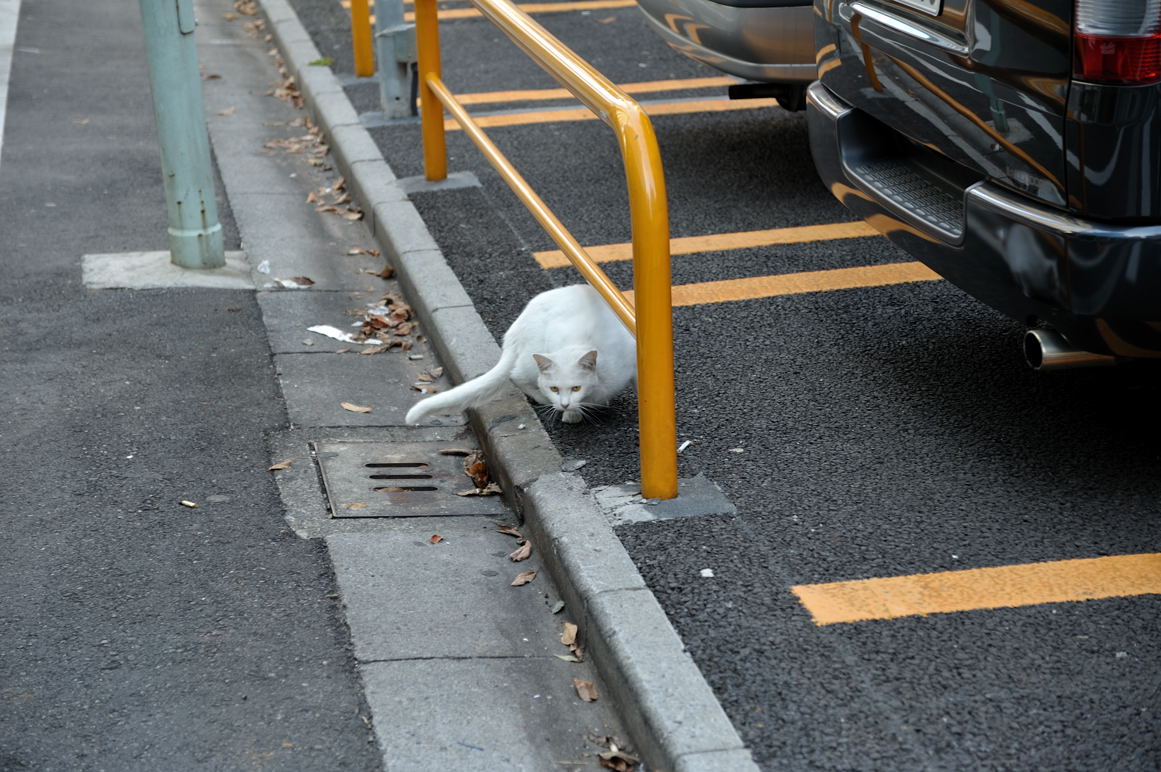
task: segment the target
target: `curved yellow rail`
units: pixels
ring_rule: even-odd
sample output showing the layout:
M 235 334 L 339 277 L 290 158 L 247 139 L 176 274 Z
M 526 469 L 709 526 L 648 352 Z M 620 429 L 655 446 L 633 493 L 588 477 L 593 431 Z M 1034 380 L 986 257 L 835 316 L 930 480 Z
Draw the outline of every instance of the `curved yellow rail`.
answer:
M 472 0 L 474 6 L 547 72 L 614 130 L 622 156 L 630 205 L 634 271 L 634 301 L 630 303 L 475 122 L 442 81 L 436 0 L 415 0 L 415 10 L 425 169 L 427 180 L 445 179 L 447 171 L 443 108 L 451 114 L 582 275 L 596 289 L 638 339 L 638 390 L 642 494 L 648 498 L 675 498 L 678 492 L 676 451 L 675 400 L 668 210 L 662 164 L 652 124 L 640 105 L 508 0 Z

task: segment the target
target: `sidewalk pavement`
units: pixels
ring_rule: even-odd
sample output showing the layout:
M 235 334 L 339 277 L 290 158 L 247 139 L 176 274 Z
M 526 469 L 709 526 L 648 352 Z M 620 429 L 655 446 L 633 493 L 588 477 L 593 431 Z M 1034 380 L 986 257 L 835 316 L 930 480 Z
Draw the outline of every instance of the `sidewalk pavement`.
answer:
M 0 572 L 8 645 L 0 660 L 0 769 L 532 769 L 597 768 L 596 754 L 627 743 L 655 769 L 752 769 L 750 758 L 587 490 L 562 463 L 527 404 L 515 395 L 462 421 L 421 429 L 403 427 L 402 414 L 444 367 L 457 382 L 492 364 L 498 349 L 410 203 L 330 72 L 284 0 L 264 0 L 265 22 L 222 0 L 200 1 L 198 40 L 223 223 L 236 270 L 227 289 L 166 270 L 164 205 L 136 2 L 95 0 L 78 8 L 61 0 L 43 0 L 20 8 L 0 170 L 0 230 L 4 235 L 0 316 L 8 409 L 0 420 L 4 524 L 12 549 Z M 514 513 L 484 497 L 446 497 L 437 516 L 381 517 L 383 464 L 452 465 L 440 492 L 471 486 L 439 450 L 473 447 L 478 439 Z M 378 353 L 307 330 L 410 313 L 419 324 Z M 516 542 L 498 524 L 521 528 L 534 547 L 527 563 L 508 559 Z M 584 661 L 560 637 L 575 622 Z M 585 702 L 575 680 L 594 683 L 600 698 Z M 278 45 L 287 71 L 280 74 L 266 34 Z M 399 281 L 382 278 L 383 250 Z M 517 573 L 539 574 L 525 586 L 510 586 Z M 308 131 L 299 97 L 322 133 Z

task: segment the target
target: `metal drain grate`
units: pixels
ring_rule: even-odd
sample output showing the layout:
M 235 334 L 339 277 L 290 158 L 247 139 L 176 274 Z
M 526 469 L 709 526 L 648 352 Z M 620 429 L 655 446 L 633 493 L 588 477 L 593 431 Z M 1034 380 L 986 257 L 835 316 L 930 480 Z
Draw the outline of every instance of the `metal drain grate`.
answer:
M 397 517 L 430 517 L 476 515 L 496 516 L 507 512 L 502 496 L 459 496 L 455 494 L 473 489 L 472 480 L 465 474 L 463 455 L 444 455 L 440 451 L 449 447 L 449 443 L 405 443 L 332 442 L 313 443 L 333 518 Z

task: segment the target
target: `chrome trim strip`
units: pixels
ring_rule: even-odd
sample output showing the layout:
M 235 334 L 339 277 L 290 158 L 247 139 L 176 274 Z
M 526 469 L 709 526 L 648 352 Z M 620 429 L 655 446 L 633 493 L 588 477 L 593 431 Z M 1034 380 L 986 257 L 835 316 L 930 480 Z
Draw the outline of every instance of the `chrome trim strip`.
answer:
M 1037 205 L 987 182 L 979 182 L 966 189 L 964 198 L 971 199 L 974 204 L 991 210 L 1009 219 L 1069 238 L 1098 239 L 1122 242 L 1129 241 L 1161 241 L 1161 225 L 1150 225 L 1125 227 L 1109 226 L 1075 217 L 1061 211 Z
M 927 28 L 873 6 L 855 0 L 855 2 L 844 3 L 842 18 L 849 23 L 852 16 L 856 13 L 883 26 L 936 47 L 962 55 L 966 55 L 970 52 L 967 44 L 937 33 Z

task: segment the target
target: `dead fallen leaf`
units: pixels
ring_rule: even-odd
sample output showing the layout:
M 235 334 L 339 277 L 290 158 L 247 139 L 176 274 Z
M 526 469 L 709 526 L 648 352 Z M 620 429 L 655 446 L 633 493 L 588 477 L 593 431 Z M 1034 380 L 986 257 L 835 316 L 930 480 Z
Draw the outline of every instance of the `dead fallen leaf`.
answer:
M 596 687 L 593 682 L 577 678 L 573 678 L 573 683 L 579 698 L 586 702 L 592 702 L 598 700 L 598 695 Z
M 475 451 L 465 459 L 464 464 L 465 473 L 471 478 L 476 489 L 485 489 L 490 482 L 490 478 L 484 458 L 483 454 L 479 451 Z
M 390 264 L 386 264 L 382 270 L 378 274 L 379 277 L 385 280 L 393 278 L 396 272 L 394 267 Z M 375 253 L 377 257 L 378 253 Z
M 532 546 L 530 541 L 526 540 L 521 540 L 517 549 L 510 553 L 507 557 L 513 562 L 520 562 L 530 558 L 532 551 Z
M 598 20 L 599 23 L 606 24 L 612 23 L 616 21 L 616 17 L 609 16 L 611 17 L 606 17 Z
M 575 623 L 565 622 L 563 625 L 560 641 L 563 645 L 570 646 L 575 644 L 578 631 L 578 627 Z
M 439 534 L 435 534 L 430 537 L 429 542 L 432 544 L 437 544 L 446 540 Z
M 226 116 L 233 115 L 236 111 L 237 107 L 233 106 L 219 111 L 217 114 L 221 116 Z
M 574 655 L 570 654 L 569 655 L 555 654 L 554 656 L 559 659 L 566 662 L 573 663 L 579 663 L 583 661 Z
M 516 587 L 525 585 L 533 581 L 537 575 L 537 571 L 529 571 L 518 574 L 512 582 L 510 586 Z
M 258 13 L 257 3 L 253 0 L 237 0 L 234 4 L 234 9 L 239 13 L 245 15 L 252 16 Z
M 600 766 L 620 772 L 630 772 L 640 764 L 640 759 L 619 749 L 614 744 L 609 751 L 602 752 L 597 755 Z
M 342 408 L 348 411 L 358 413 L 371 413 L 374 408 L 357 405 L 346 401 L 340 403 Z
M 492 482 L 483 488 L 471 489 L 456 493 L 457 496 L 465 497 L 474 496 L 487 496 L 502 495 L 503 492 L 496 482 Z
M 381 254 L 379 250 L 365 248 L 360 246 L 353 246 L 345 253 L 349 256 L 364 254 L 366 254 L 377 258 Z
M 367 508 L 368 504 L 361 502 L 356 502 L 346 505 L 346 508 L 350 510 L 357 510 Z
M 268 471 L 274 471 L 283 470 L 289 468 L 293 464 L 293 460 L 288 460 L 271 465 L 268 467 Z

